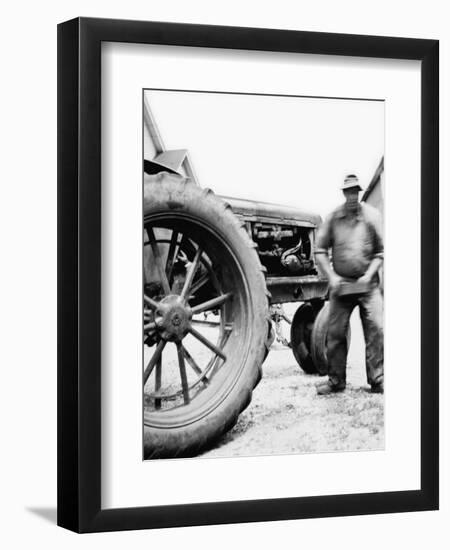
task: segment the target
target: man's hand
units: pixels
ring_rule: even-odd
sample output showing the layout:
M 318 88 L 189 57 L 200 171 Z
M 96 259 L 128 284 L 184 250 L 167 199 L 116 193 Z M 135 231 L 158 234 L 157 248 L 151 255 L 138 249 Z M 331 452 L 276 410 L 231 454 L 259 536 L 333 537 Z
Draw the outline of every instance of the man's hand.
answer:
M 331 273 L 329 277 L 329 282 L 330 290 L 332 293 L 336 292 L 339 288 L 341 284 L 342 280 L 341 277 L 334 273 Z
M 372 279 L 372 277 L 367 271 L 365 274 L 358 278 L 357 282 L 359 283 L 366 284 L 370 284 Z
M 337 291 L 342 281 L 341 277 L 336 274 L 332 268 L 327 254 L 316 254 L 316 258 L 320 271 L 327 276 L 331 294 Z
M 358 279 L 358 282 L 364 283 L 368 284 L 372 282 L 373 278 L 380 268 L 382 264 L 382 259 L 379 257 L 375 257 L 371 262 L 365 274 Z

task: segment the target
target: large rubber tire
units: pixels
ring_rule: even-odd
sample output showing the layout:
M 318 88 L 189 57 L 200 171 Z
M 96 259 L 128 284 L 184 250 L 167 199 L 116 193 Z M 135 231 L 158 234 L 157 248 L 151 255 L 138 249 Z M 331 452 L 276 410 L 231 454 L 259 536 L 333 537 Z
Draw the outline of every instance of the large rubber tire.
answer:
M 308 374 L 319 374 L 312 355 L 311 345 L 312 332 L 315 320 L 322 305 L 321 301 L 317 303 L 306 302 L 297 309 L 292 320 L 290 335 L 293 354 L 297 362 L 304 372 Z
M 195 456 L 207 448 L 235 424 L 239 415 L 250 403 L 253 390 L 261 378 L 261 366 L 266 352 L 268 301 L 264 275 L 254 244 L 229 206 L 208 189 L 203 189 L 184 178 L 166 172 L 152 176 L 144 175 L 144 226 L 175 227 L 192 234 L 196 240 L 220 258 L 227 273 L 225 284 L 233 284 L 234 295 L 228 316 L 235 324 L 223 350 L 228 358 L 214 375 L 208 385 L 188 403 L 168 410 L 151 410 L 144 408 L 144 459 Z
M 329 317 L 329 302 L 326 302 L 325 304 L 319 312 L 316 318 L 311 335 L 311 351 L 312 359 L 319 375 L 323 376 L 328 374 L 327 342 Z M 349 349 L 351 337 L 351 330 L 349 325 L 347 336 L 347 346 Z

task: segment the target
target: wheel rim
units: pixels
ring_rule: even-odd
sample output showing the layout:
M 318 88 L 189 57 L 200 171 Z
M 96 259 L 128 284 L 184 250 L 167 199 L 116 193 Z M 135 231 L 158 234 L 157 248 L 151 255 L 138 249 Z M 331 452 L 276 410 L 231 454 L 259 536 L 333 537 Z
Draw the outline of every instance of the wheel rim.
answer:
M 146 343 L 144 357 L 144 425 L 157 428 L 176 428 L 196 421 L 210 414 L 212 410 L 221 404 L 232 389 L 242 370 L 249 349 L 248 322 L 251 311 L 250 292 L 239 263 L 223 237 L 206 224 L 185 214 L 180 213 L 169 216 L 165 213 L 145 218 L 144 232 L 144 339 Z

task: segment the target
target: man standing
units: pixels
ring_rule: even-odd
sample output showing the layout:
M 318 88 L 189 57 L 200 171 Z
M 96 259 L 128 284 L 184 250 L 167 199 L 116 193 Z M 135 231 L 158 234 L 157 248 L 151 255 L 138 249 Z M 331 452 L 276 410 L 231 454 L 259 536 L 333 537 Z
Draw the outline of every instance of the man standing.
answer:
M 329 279 L 330 295 L 330 306 L 327 351 L 329 367 L 329 378 L 327 383 L 318 386 L 317 393 L 323 395 L 343 391 L 346 386 L 346 366 L 348 349 L 347 334 L 351 313 L 355 307 L 359 306 L 366 347 L 366 367 L 367 379 L 373 393 L 384 393 L 383 354 L 383 303 L 379 285 L 378 273 L 383 261 L 383 243 L 381 217 L 376 209 L 358 200 L 361 189 L 357 176 L 351 174 L 346 177 L 341 188 L 345 197 L 345 203 L 337 208 L 328 216 L 319 230 L 315 252 L 318 265 Z M 328 255 L 331 248 L 331 263 Z

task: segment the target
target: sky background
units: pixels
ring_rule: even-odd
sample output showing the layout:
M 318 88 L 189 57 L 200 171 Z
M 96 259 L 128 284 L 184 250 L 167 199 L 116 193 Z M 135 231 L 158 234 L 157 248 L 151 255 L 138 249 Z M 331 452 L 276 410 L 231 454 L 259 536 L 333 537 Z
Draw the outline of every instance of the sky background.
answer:
M 363 188 L 368 185 L 384 152 L 384 102 L 357 100 L 249 95 L 196 92 L 152 91 L 145 92 L 166 149 L 188 149 L 201 187 L 210 187 L 217 194 L 290 205 L 319 214 L 323 217 L 344 199 L 339 188 L 346 173 L 357 173 Z M 144 158 L 152 158 L 154 154 L 145 139 Z

